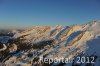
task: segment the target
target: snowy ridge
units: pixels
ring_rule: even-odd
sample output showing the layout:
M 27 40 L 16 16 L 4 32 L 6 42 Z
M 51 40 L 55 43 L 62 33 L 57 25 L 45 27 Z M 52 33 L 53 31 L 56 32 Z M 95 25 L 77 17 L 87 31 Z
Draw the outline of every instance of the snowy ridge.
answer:
M 23 66 L 27 65 L 25 66 L 33 66 L 38 65 L 38 63 L 36 63 L 40 60 L 38 60 L 35 62 L 33 62 L 33 60 L 42 56 L 44 56 L 46 58 L 59 58 L 64 57 L 62 58 L 67 58 L 71 59 L 74 58 L 73 62 L 71 63 L 64 63 L 64 65 L 62 66 L 100 66 L 100 51 L 99 53 L 100 47 L 100 20 L 99 20 L 83 25 L 79 25 L 67 26 L 63 27 L 65 26 L 56 25 L 58 26 L 36 26 L 30 29 L 28 29 L 20 33 L 16 33 L 13 38 L 17 39 L 18 38 L 23 39 L 22 42 L 24 43 L 28 42 L 26 43 L 33 44 L 30 46 L 33 46 L 26 51 L 21 51 L 17 54 L 14 55 L 7 60 L 6 60 L 5 64 L 8 66 L 9 64 L 13 66 L 15 66 L 19 64 L 19 65 Z M 76 57 L 88 57 L 90 58 L 91 56 L 94 57 L 94 61 L 93 62 L 95 63 L 77 63 L 78 58 Z M 52 63 L 51 66 L 55 65 L 59 65 L 61 63 Z M 27 55 L 29 54 L 32 53 L 32 56 L 30 57 Z M 33 47 L 36 46 L 37 48 L 37 49 L 31 48 Z M 43 64 L 39 64 L 40 65 L 38 66 L 44 66 Z M 38 48 L 38 47 L 42 46 L 42 48 Z M 13 61 L 15 63 L 10 63 Z M 15 44 L 17 45 L 16 42 Z M 22 57 L 19 57 L 20 56 Z

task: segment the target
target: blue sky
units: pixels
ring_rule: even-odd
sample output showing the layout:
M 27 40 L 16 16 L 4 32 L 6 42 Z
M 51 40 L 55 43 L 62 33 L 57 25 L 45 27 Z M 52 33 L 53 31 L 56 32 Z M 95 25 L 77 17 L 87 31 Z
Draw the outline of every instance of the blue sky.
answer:
M 100 0 L 0 0 L 0 28 L 18 28 L 31 27 L 37 25 L 62 25 L 67 26 L 65 25 L 80 24 L 84 24 L 91 21 L 100 19 Z

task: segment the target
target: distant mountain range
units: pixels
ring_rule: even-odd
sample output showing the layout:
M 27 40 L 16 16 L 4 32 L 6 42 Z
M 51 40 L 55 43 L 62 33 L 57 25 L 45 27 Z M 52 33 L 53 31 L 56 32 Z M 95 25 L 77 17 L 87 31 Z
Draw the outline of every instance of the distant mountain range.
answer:
M 14 33 L 14 37 L 13 35 L 12 39 L 9 39 L 7 44 L 3 44 L 1 45 L 5 47 L 4 48 L 2 47 L 0 52 L 1 60 L 2 60 L 1 62 L 8 66 L 42 66 L 100 66 L 100 32 L 100 20 L 96 20 L 98 21 L 95 21 L 82 25 L 63 26 L 62 25 L 52 26 L 35 26 L 32 28 L 21 31 L 13 31 Z M 53 62 L 49 64 L 49 60 L 48 63 L 42 62 L 43 63 L 38 63 L 40 59 L 40 57 L 51 59 L 52 58 L 54 60 L 58 58 L 58 59 L 63 57 L 64 58 L 63 61 L 67 60 L 66 59 L 66 58 L 72 61 L 73 62 L 63 63 L 62 61 L 54 63 L 56 62 L 52 61 Z M 3 49 L 5 50 L 2 50 Z

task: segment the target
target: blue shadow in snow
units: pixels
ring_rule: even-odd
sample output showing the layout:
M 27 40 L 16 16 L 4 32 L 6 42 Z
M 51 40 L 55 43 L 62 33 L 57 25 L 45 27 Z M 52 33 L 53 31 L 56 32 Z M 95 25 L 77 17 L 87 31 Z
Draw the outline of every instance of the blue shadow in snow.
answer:
M 76 31 L 78 32 L 74 32 L 68 37 L 67 41 L 68 42 L 64 45 L 67 46 L 67 44 L 80 34 L 84 31 Z
M 89 46 L 89 50 L 87 49 L 86 53 L 92 54 L 93 53 L 98 53 L 96 54 L 100 56 L 100 49 L 99 51 L 100 47 L 100 36 L 98 36 L 98 37 L 89 41 L 88 40 L 86 44 Z
M 58 33 L 55 39 L 56 41 L 61 35 L 61 33 L 62 35 L 64 31 L 70 27 L 66 26 L 65 28 Z

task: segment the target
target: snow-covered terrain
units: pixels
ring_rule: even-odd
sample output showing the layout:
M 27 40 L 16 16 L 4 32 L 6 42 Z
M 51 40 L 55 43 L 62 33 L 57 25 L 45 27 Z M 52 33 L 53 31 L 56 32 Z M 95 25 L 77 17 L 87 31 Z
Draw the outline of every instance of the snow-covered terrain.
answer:
M 1 62 L 0 64 L 3 65 L 5 64 L 7 66 L 100 66 L 100 51 L 99 53 L 100 47 L 100 20 L 96 20 L 98 21 L 93 21 L 93 22 L 82 25 L 63 26 L 62 25 L 52 26 L 35 26 L 32 28 L 24 30 L 26 31 L 18 32 L 12 37 L 13 39 L 8 40 L 8 43 L 10 44 L 3 44 L 3 46 L 4 47 L 0 48 L 0 56 Z M 47 61 L 45 64 L 45 61 L 41 62 L 41 58 Z M 64 62 L 67 58 L 70 62 Z M 56 61 L 59 60 L 59 62 L 55 62 L 55 60 L 56 58 Z M 63 58 L 62 60 L 60 59 Z

